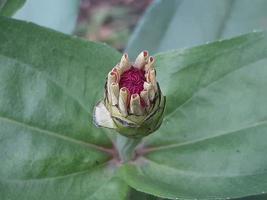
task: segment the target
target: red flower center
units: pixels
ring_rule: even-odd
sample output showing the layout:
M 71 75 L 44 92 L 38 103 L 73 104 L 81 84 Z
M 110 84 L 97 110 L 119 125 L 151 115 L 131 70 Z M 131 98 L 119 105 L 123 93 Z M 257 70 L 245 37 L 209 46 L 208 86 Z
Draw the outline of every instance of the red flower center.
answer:
M 129 90 L 130 94 L 130 95 L 135 94 L 140 94 L 140 92 L 145 88 L 143 87 L 145 80 L 145 72 L 146 71 L 135 68 L 132 66 L 129 70 L 125 71 L 121 76 L 120 80 L 119 85 L 120 88 L 125 87 Z

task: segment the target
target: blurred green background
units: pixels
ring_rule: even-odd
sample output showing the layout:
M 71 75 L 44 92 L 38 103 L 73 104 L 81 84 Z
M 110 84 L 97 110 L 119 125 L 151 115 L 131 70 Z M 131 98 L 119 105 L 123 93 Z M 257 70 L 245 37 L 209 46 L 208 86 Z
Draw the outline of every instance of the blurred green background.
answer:
M 45 0 L 27 0 L 24 6 L 16 13 L 14 17 L 20 19 L 33 22 L 68 34 L 72 34 L 86 39 L 103 42 L 119 50 L 128 52 L 131 58 L 135 57 L 139 52 L 145 49 L 152 54 L 169 50 L 190 47 L 222 39 L 228 38 L 249 32 L 266 29 L 267 27 L 267 0 L 261 0 L 174 0 Z
M 152 0 L 141 0 L 136 1 L 132 0 L 45 0 L 47 1 L 39 0 L 27 0 L 23 8 L 16 13 L 14 17 L 16 18 L 34 22 L 40 25 L 48 27 L 69 34 L 73 34 L 86 39 L 104 42 L 112 46 L 117 49 L 122 51 L 125 47 L 132 31 L 145 10 L 152 1 Z

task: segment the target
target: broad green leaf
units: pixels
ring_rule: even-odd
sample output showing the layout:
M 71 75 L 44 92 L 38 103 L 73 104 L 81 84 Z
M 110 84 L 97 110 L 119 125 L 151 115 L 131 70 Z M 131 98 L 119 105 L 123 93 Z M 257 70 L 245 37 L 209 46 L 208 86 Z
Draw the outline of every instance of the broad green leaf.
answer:
M 128 189 L 127 184 L 115 177 L 116 166 L 112 160 L 112 146 L 111 142 L 101 129 L 96 129 L 92 123 L 92 111 L 94 105 L 102 95 L 103 91 L 102 84 L 107 72 L 116 63 L 120 56 L 118 52 L 102 44 L 85 41 L 64 35 L 32 24 L 5 18 L 0 18 L 0 131 L 0 200 L 58 199 L 125 199 Z
M 69 34 L 73 32 L 76 22 L 78 14 L 79 8 L 79 4 L 80 0 L 27 0 L 27 1 L 23 8 L 17 12 L 14 18 L 23 20 L 33 22 L 39 25 L 47 27 L 65 33 Z
M 267 184 L 267 102 L 267 32 L 260 32 L 245 35 L 231 39 L 189 49 L 164 53 L 156 56 L 159 81 L 163 91 L 167 98 L 165 118 L 159 131 L 146 138 L 143 145 L 138 150 L 138 154 L 143 156 L 123 167 L 121 174 L 125 181 L 138 190 L 167 198 L 196 199 L 220 199 L 235 198 L 261 194 L 266 192 Z
M 267 29 L 267 0 L 254 0 L 253 2 L 250 0 L 202 0 L 170 0 L 166 1 L 162 0 L 156 0 L 147 11 L 134 32 L 126 49 L 129 54 L 134 57 L 137 53 L 145 49 L 154 54 L 163 51 L 194 46 L 217 40 L 222 38 L 226 38 L 238 35 L 243 33 L 250 32 L 255 29 Z
M 26 1 L 27 0 L 0 0 L 0 15 L 5 16 L 11 16 L 19 9 L 23 6 Z
M 234 199 L 237 200 L 266 200 L 267 196 L 267 194 L 264 193 L 259 195 L 254 195 L 246 197 Z
M 153 196 L 149 194 L 137 191 L 133 189 L 131 189 L 129 193 L 129 198 L 127 199 L 132 200 L 163 200 L 163 199 L 159 197 Z

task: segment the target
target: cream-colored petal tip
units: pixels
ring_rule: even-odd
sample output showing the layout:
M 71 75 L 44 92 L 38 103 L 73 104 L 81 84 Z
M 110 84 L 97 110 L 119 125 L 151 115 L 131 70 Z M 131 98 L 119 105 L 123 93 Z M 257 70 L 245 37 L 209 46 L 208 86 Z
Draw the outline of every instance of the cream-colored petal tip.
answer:
M 112 128 L 116 128 L 115 124 L 112 119 L 109 112 L 103 102 L 104 101 L 101 101 L 95 106 L 93 116 L 93 120 L 94 124 L 98 127 Z

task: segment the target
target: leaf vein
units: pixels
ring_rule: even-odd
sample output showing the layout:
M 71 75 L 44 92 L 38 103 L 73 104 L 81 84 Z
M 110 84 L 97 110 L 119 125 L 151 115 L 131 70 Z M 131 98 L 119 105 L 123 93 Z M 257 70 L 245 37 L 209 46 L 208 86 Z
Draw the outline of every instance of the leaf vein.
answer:
M 164 150 L 172 148 L 176 148 L 180 147 L 194 144 L 206 141 L 208 140 L 217 138 L 225 136 L 232 134 L 234 134 L 241 131 L 252 128 L 257 128 L 255 127 L 260 126 L 267 125 L 267 120 L 265 121 L 257 122 L 248 126 L 243 127 L 235 130 L 231 130 L 226 132 L 224 132 L 220 134 L 215 134 L 211 137 L 206 137 L 202 138 L 187 142 L 182 143 L 178 143 L 158 146 L 154 147 L 149 147 L 141 151 L 143 152 L 140 153 L 148 153 L 156 151 Z
M 150 162 L 162 167 L 170 169 L 176 171 L 181 174 L 188 176 L 203 177 L 209 177 L 213 178 L 220 177 L 232 178 L 233 177 L 240 177 L 253 176 L 257 176 L 262 175 L 267 173 L 267 170 L 262 171 L 262 172 L 250 174 L 251 173 L 243 174 L 226 174 L 222 175 L 218 174 L 206 174 L 202 172 L 197 172 L 187 171 L 176 168 L 173 167 L 162 163 L 157 162 L 154 160 L 150 159 L 146 157 L 142 157 L 142 159 L 148 162 Z
M 100 151 L 110 154 L 113 154 L 113 151 L 110 149 L 90 143 L 81 141 L 82 140 L 77 140 L 60 134 L 47 130 L 42 129 L 25 123 L 17 121 L 17 120 L 1 116 L 0 117 L 0 121 L 2 121 L 6 123 L 15 124 L 13 125 L 21 126 L 30 130 L 48 135 L 48 136 L 53 137 L 72 143 L 84 146 Z

